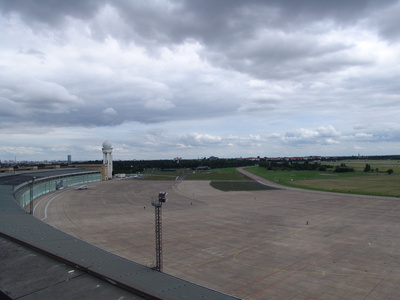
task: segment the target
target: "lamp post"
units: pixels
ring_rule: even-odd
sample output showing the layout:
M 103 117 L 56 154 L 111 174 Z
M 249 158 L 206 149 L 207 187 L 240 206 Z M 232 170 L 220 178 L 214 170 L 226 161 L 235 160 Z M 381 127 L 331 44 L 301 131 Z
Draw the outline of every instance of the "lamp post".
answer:
M 30 214 L 33 214 L 33 192 L 34 182 L 36 178 L 37 177 L 33 176 L 30 184 Z
M 151 205 L 155 207 L 155 226 L 156 248 L 156 266 L 153 268 L 161 273 L 163 269 L 162 258 L 162 212 L 161 207 L 162 209 L 162 203 L 164 203 L 167 201 L 166 197 L 167 193 L 165 192 L 161 192 L 159 193 L 158 202 L 157 200 L 153 200 Z

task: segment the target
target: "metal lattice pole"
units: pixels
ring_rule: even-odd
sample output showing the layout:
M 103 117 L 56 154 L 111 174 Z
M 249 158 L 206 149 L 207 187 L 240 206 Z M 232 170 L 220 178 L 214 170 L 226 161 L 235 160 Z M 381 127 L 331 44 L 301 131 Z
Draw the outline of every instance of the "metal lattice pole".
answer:
M 157 206 L 155 206 L 155 224 L 156 244 L 156 265 L 155 269 L 158 271 L 162 272 L 163 269 L 162 258 L 162 212 L 161 208 L 162 208 L 161 204 Z
M 156 246 L 156 266 L 153 268 L 156 270 L 162 272 L 163 268 L 162 255 L 162 203 L 164 203 L 167 201 L 166 197 L 167 193 L 165 192 L 160 192 L 159 195 L 158 201 L 156 200 L 152 201 L 152 205 L 155 207 L 155 224 Z

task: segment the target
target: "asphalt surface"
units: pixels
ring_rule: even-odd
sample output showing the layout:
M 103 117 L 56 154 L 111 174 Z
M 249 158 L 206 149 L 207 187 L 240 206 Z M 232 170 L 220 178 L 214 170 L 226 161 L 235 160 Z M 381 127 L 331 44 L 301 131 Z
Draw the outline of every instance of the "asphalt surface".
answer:
M 293 189 L 282 189 L 247 192 L 223 192 L 212 188 L 207 181 L 143 181 L 131 180 L 115 180 L 91 184 L 91 188 L 86 190 L 67 189 L 43 196 L 35 201 L 35 216 L 47 223 L 99 247 L 148 266 L 154 265 L 155 257 L 154 209 L 151 204 L 151 197 L 157 197 L 160 191 L 168 191 L 168 201 L 163 206 L 163 244 L 164 272 L 216 290 L 246 299 L 400 299 L 400 268 L 400 203 L 398 199 L 392 198 L 345 195 Z

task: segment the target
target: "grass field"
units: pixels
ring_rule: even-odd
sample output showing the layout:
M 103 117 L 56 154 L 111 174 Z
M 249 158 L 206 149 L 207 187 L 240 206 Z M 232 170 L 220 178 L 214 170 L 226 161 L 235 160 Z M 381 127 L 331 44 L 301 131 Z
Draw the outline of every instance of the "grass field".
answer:
M 394 160 L 347 160 L 343 161 L 338 161 L 326 163 L 335 166 L 339 165 L 344 162 L 347 166 L 352 167 L 354 168 L 356 172 L 358 171 L 363 172 L 363 171 L 365 167 L 368 163 L 375 172 L 377 168 L 378 169 L 378 173 L 384 173 L 389 169 L 393 169 L 394 173 L 400 173 L 400 161 Z
M 334 166 L 344 163 L 349 167 L 353 167 L 356 172 L 340 173 L 335 173 L 332 168 L 325 171 L 268 171 L 267 169 L 259 167 L 250 167 L 245 169 L 254 174 L 267 179 L 284 185 L 309 189 L 338 192 L 346 193 L 370 195 L 389 196 L 400 197 L 400 161 L 378 160 L 347 160 L 343 161 L 327 162 L 326 164 Z M 179 176 L 185 175 L 184 180 L 207 180 L 212 181 L 211 185 L 216 188 L 225 191 L 240 191 L 264 189 L 256 184 L 254 185 L 248 183 L 249 178 L 239 172 L 234 168 L 225 168 L 223 169 L 215 169 L 204 171 L 181 170 L 157 171 L 150 171 L 144 172 L 142 180 L 174 180 Z M 365 174 L 364 169 L 368 163 L 375 172 Z M 385 172 L 389 169 L 393 169 L 394 173 L 389 175 Z
M 188 180 L 235 180 L 233 181 L 242 180 L 250 180 L 246 176 L 237 171 L 236 168 L 225 168 L 221 169 L 215 169 L 204 171 L 195 171 L 187 176 L 185 179 Z
M 187 171 L 185 170 L 181 170 L 177 169 L 179 170 L 169 170 L 165 171 L 159 170 L 147 170 L 143 172 L 142 172 L 140 180 L 174 180 L 179 176 L 185 173 Z
M 245 170 L 259 176 L 276 182 L 284 185 L 303 188 L 336 192 L 370 195 L 400 197 L 400 162 L 394 161 L 355 160 L 353 161 L 340 161 L 328 164 L 337 165 L 344 163 L 349 167 L 355 168 L 355 172 L 341 173 L 337 173 L 330 171 L 269 171 L 264 168 L 258 167 L 250 167 Z M 375 171 L 374 173 L 366 173 L 363 171 L 366 164 L 370 164 Z M 386 171 L 391 168 L 395 172 L 391 175 L 387 175 Z M 379 172 L 376 172 L 376 168 L 378 168 Z
M 400 197 L 400 175 L 378 175 L 376 176 L 370 176 L 346 178 L 328 179 L 322 179 L 306 180 L 296 181 L 295 185 L 299 187 L 314 189 L 348 193 L 370 195 L 378 195 Z
M 142 180 L 168 180 L 172 181 L 176 179 L 176 176 L 164 175 L 153 174 L 149 175 L 146 174 L 139 179 Z
M 253 180 L 248 181 L 242 180 L 238 181 L 211 181 L 210 185 L 214 188 L 218 189 L 222 191 L 247 191 L 266 190 L 273 190 L 277 188 L 270 187 L 260 183 Z
M 355 172 L 341 173 L 337 173 L 330 171 L 294 171 L 296 170 L 290 171 L 271 171 L 261 167 L 250 167 L 245 169 L 254 174 L 267 179 L 274 181 L 278 181 L 285 182 L 297 180 L 321 179 L 332 178 L 363 176 L 368 176 L 368 174 L 364 172 Z
M 237 171 L 236 168 L 224 168 L 222 169 L 217 169 L 196 171 L 188 169 L 181 169 L 164 171 L 158 170 L 149 170 L 142 173 L 141 180 L 176 180 L 176 178 L 183 175 L 185 180 L 231 180 L 235 181 L 242 180 L 250 180 L 246 176 Z

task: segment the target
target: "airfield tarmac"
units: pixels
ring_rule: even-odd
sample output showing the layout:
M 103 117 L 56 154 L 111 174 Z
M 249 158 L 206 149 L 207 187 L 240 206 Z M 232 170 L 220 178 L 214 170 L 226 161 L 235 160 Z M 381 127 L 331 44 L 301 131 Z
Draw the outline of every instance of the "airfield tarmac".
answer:
M 43 196 L 35 201 L 35 216 L 48 224 L 99 247 L 147 266 L 155 265 L 155 213 L 151 203 L 151 197 L 157 198 L 160 191 L 168 192 L 168 201 L 162 206 L 163 220 L 163 272 L 210 288 L 245 299 L 400 299 L 400 203 L 399 199 L 327 193 L 285 188 L 272 190 L 244 192 L 224 192 L 212 188 L 208 181 L 147 181 L 146 180 L 115 180 L 90 184 L 91 188 L 86 190 L 77 190 L 72 187 Z

